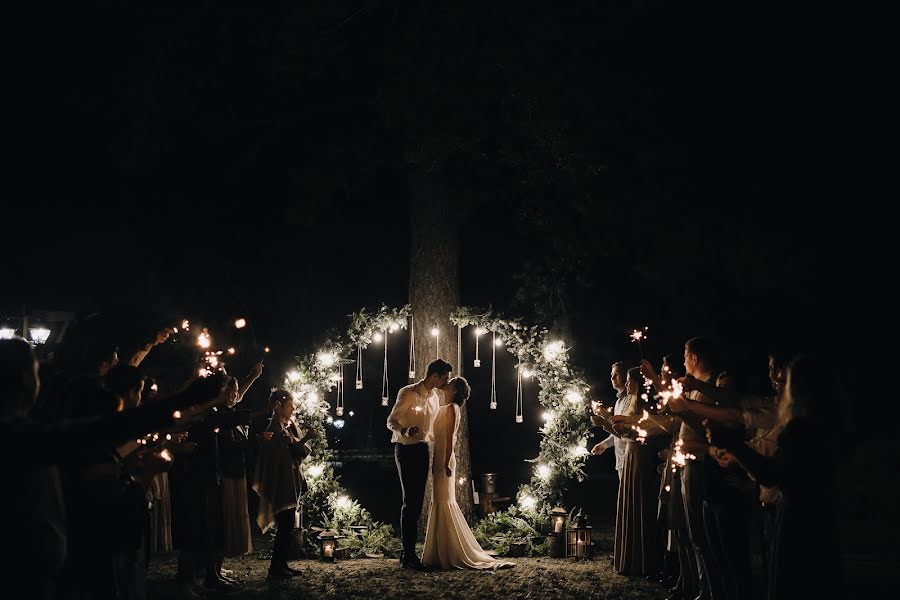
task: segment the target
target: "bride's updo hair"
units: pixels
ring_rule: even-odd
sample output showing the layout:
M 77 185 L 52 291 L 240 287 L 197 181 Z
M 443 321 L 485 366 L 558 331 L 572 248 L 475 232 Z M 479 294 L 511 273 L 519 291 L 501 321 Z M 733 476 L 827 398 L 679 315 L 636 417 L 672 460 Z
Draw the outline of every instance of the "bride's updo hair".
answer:
M 454 388 L 455 392 L 453 402 L 460 407 L 464 406 L 470 395 L 471 389 L 466 379 L 460 376 L 453 379 L 450 383 Z

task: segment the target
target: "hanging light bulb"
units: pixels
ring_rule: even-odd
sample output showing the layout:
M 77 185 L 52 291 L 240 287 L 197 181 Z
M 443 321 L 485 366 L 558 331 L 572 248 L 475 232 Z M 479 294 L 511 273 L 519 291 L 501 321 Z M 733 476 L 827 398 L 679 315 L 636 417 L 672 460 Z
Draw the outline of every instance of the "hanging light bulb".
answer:
M 439 330 L 436 326 L 431 329 L 431 335 L 434 337 L 438 337 L 439 333 Z
M 298 382 L 301 378 L 301 376 L 299 372 L 295 371 L 292 371 L 288 373 L 288 379 L 293 382 Z
M 376 332 L 373 336 L 373 341 L 377 342 L 381 342 L 383 339 L 383 334 L 379 332 Z

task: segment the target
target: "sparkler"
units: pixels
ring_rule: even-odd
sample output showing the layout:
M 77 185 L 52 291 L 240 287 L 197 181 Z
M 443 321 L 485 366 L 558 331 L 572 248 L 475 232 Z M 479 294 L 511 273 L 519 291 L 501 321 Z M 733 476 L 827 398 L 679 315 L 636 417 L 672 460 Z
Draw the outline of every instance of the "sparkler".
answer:
M 638 343 L 639 353 L 642 361 L 644 357 L 642 350 L 642 340 L 647 339 L 646 332 L 648 329 L 648 327 L 644 327 L 641 329 L 634 329 L 630 335 L 632 343 Z
M 197 339 L 197 343 L 201 348 L 208 349 L 211 345 L 212 341 L 207 329 L 205 327 L 200 335 L 198 335 Z

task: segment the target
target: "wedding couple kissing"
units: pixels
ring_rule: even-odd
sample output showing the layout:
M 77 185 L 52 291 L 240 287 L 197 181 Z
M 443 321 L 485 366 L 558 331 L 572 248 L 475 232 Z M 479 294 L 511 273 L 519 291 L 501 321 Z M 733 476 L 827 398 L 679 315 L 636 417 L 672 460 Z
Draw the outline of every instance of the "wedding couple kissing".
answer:
M 461 377 L 450 378 L 451 364 L 438 358 L 428 365 L 425 377 L 417 383 L 402 388 L 387 421 L 395 448 L 395 459 L 402 487 L 401 536 L 403 548 L 400 559 L 401 567 L 419 570 L 452 569 L 493 569 L 515 566 L 512 562 L 497 560 L 483 551 L 471 531 L 457 503 L 454 483 L 456 479 L 456 459 L 454 449 L 462 409 L 471 392 L 468 382 Z M 433 446 L 432 476 L 433 480 L 433 495 L 427 524 L 425 544 L 421 561 L 416 554 L 417 523 L 422 511 L 429 466 L 429 446 Z

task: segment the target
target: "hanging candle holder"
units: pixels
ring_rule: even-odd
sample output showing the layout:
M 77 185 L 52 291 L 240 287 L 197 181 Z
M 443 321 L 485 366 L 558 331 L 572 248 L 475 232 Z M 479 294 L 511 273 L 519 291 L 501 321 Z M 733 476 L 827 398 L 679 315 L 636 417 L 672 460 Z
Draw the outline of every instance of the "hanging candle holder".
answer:
M 409 349 L 409 357 L 408 378 L 411 380 L 415 379 L 415 343 L 414 318 L 411 314 L 410 318 Z
M 343 363 L 339 367 L 339 372 L 336 378 L 337 397 L 336 404 L 336 416 L 343 416 L 344 412 L 343 368 Z
M 523 393 L 522 382 L 523 370 L 520 359 L 517 369 L 517 380 L 516 403 L 516 423 L 523 423 Z
M 388 406 L 389 400 L 388 363 L 388 337 L 385 331 L 384 340 L 384 350 L 383 373 L 383 379 L 381 395 L 381 406 Z
M 358 344 L 357 349 L 357 358 L 355 386 L 357 390 L 363 389 L 363 382 L 362 359 L 362 346 Z
M 475 360 L 474 358 L 473 364 L 476 368 L 481 366 L 481 362 L 479 358 L 479 346 L 480 336 L 484 334 L 484 330 L 480 327 L 476 327 L 475 333 L 476 337 Z
M 457 358 L 456 362 L 457 368 L 461 373 L 462 365 L 462 359 L 461 336 L 461 331 L 462 327 L 458 324 L 457 331 L 458 332 L 457 339 Z
M 490 401 L 490 410 L 496 410 L 497 406 L 496 383 L 496 333 L 492 333 L 492 342 L 491 346 L 492 356 L 491 390 Z

